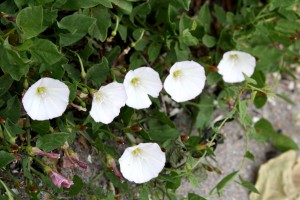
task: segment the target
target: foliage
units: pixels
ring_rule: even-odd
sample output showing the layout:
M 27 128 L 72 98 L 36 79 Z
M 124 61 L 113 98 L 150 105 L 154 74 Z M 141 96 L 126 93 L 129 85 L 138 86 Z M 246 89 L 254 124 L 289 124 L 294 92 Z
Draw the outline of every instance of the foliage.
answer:
M 39 199 L 43 192 L 49 193 L 54 199 L 61 195 L 77 196 L 86 195 L 88 199 L 114 199 L 120 196 L 131 198 L 140 193 L 140 199 L 148 199 L 150 195 L 154 199 L 176 199 L 176 189 L 180 186 L 182 177 L 187 177 L 192 186 L 199 187 L 206 174 L 206 170 L 219 170 L 203 162 L 205 157 L 214 158 L 214 148 L 224 140 L 220 130 L 224 124 L 232 120 L 237 120 L 246 130 L 245 136 L 268 141 L 280 150 L 284 151 L 298 148 L 294 142 L 286 136 L 277 134 L 270 123 L 265 118 L 254 124 L 247 109 L 249 104 L 253 104 L 258 108 L 263 107 L 272 92 L 266 84 L 267 73 L 278 72 L 293 76 L 289 66 L 297 61 L 299 54 L 300 29 L 299 22 L 300 4 L 299 0 L 280 1 L 239 0 L 237 4 L 226 4 L 222 1 L 160 0 L 139 1 L 135 0 L 86 0 L 82 1 L 60 0 L 5 0 L 0 5 L 1 16 L 0 31 L 0 152 L 1 167 L 0 172 L 7 175 L 1 180 L 0 189 L 1 199 L 11 199 L 18 196 L 7 185 L 15 184 L 18 188 L 22 179 L 27 193 L 31 199 Z M 173 123 L 171 113 L 174 108 L 174 103 L 165 102 L 167 93 L 163 90 L 158 99 L 152 98 L 153 105 L 148 109 L 136 110 L 129 107 L 122 108 L 119 116 L 109 125 L 95 122 L 89 115 L 93 94 L 100 86 L 115 81 L 122 83 L 127 71 L 144 66 L 150 66 L 159 73 L 162 80 L 166 77 L 171 66 L 177 61 L 193 60 L 204 66 L 207 79 L 205 88 L 200 96 L 191 101 L 177 104 L 176 107 L 184 108 L 193 118 L 192 128 L 198 129 L 198 135 L 193 135 L 189 132 L 180 132 Z M 89 182 L 84 182 L 78 175 L 73 178 L 74 185 L 69 189 L 59 189 L 53 185 L 43 168 L 47 164 L 46 160 L 32 154 L 29 147 L 38 147 L 44 151 L 67 152 L 66 141 L 71 147 L 78 138 L 83 138 L 98 152 L 103 170 Z M 159 177 L 141 185 L 134 185 L 126 181 L 122 183 L 111 171 L 105 158 L 110 154 L 116 161 L 122 153 L 120 141 L 127 146 L 136 141 L 157 142 L 167 153 L 167 164 Z M 59 118 L 43 121 L 31 120 L 23 110 L 21 100 L 26 89 L 42 77 L 49 77 L 63 81 L 70 88 L 69 105 L 65 113 Z M 234 49 L 250 53 L 256 57 L 257 65 L 253 76 L 238 84 L 228 84 L 223 82 L 216 67 L 224 52 Z M 239 173 L 239 169 L 228 175 L 211 191 L 211 195 L 220 194 L 226 184 L 234 180 Z M 8 181 L 12 176 L 9 166 L 13 161 L 21 165 L 23 175 L 21 179 L 17 178 Z M 227 113 L 225 118 L 217 122 L 212 122 L 212 112 L 217 109 Z M 100 176 L 112 183 L 109 188 L 99 187 L 94 183 Z M 240 177 L 239 184 L 251 191 L 258 192 L 253 185 Z M 245 158 L 242 167 L 247 159 L 255 159 L 245 146 Z M 206 199 L 195 194 L 189 193 L 187 199 Z

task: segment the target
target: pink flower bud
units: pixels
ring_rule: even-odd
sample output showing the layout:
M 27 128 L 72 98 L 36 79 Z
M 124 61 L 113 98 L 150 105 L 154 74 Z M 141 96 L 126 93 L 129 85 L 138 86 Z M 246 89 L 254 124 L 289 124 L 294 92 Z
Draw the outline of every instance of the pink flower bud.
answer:
M 33 147 L 32 146 L 31 151 L 33 155 L 45 156 L 51 158 L 59 159 L 60 158 L 60 154 L 55 153 L 51 153 L 45 152 L 36 147 Z
M 115 176 L 117 176 L 121 183 L 125 182 L 124 181 L 124 180 L 121 173 L 117 167 L 116 164 L 115 160 L 109 155 L 107 155 L 107 160 L 109 168 L 114 172 Z
M 73 181 L 69 180 L 60 174 L 56 172 L 52 171 L 51 170 L 48 174 L 48 175 L 51 179 L 55 186 L 59 187 L 60 188 L 62 186 L 66 188 L 70 188 L 70 186 L 74 184 Z
M 69 159 L 73 162 L 75 163 L 80 167 L 84 169 L 87 169 L 88 167 L 87 163 L 84 162 L 79 160 L 78 155 L 75 153 L 71 153 L 73 154 L 69 155 Z
M 77 165 L 82 168 L 85 169 L 89 168 L 88 167 L 88 164 L 80 160 L 79 159 L 78 154 L 73 152 L 73 151 L 69 149 L 67 149 L 63 150 L 65 151 L 65 156 L 63 158 L 63 167 L 68 168 L 75 167 L 73 166 Z

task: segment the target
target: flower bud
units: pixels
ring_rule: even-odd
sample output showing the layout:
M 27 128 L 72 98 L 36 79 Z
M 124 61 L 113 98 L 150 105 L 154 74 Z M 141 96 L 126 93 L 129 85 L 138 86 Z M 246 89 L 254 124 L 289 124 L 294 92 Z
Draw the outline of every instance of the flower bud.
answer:
M 53 183 L 53 184 L 59 188 L 62 186 L 66 188 L 70 188 L 70 186 L 74 184 L 73 181 L 69 180 L 62 175 L 58 173 L 51 170 L 48 174 L 48 175 Z
M 121 173 L 117 167 L 116 164 L 115 160 L 108 154 L 107 155 L 107 163 L 110 169 L 114 172 L 115 176 L 117 176 L 119 179 L 122 184 L 124 181 L 124 180 Z
M 181 137 L 181 141 L 187 141 L 189 138 L 189 136 L 187 135 L 182 135 Z
M 138 125 L 133 125 L 132 127 L 131 125 L 131 130 L 134 132 L 140 132 L 142 129 L 142 127 Z
M 45 152 L 36 147 L 31 147 L 30 146 L 29 151 L 32 155 L 45 156 L 49 158 L 59 159 L 60 158 L 60 154 L 56 153 L 51 153 Z

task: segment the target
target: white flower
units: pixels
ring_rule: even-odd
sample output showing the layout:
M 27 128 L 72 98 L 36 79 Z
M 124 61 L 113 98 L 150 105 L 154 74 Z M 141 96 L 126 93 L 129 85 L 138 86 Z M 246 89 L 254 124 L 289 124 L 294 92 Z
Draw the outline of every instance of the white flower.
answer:
M 29 116 L 34 120 L 45 120 L 50 119 L 61 116 L 66 109 L 69 101 L 69 97 L 70 91 L 66 84 L 58 80 L 51 78 L 42 78 L 35 83 L 28 89 L 23 98 L 22 101 L 24 108 Z
M 126 75 L 124 79 L 124 84 L 125 88 L 128 98 L 126 102 L 126 105 L 133 108 L 138 109 L 149 108 L 152 103 L 148 95 L 157 98 L 162 88 L 162 83 L 160 79 L 159 74 L 151 68 L 149 67 L 141 67 L 139 68 L 134 70 L 130 70 Z
M 187 101 L 193 99 L 199 95 L 202 91 L 204 87 L 206 78 L 205 74 L 204 69 L 201 65 L 193 61 L 183 61 L 179 62 L 176 62 L 170 69 L 170 73 L 165 80 L 164 85 L 164 87 L 166 91 L 171 97 L 171 98 L 177 102 L 182 102 Z
M 218 73 L 222 75 L 224 81 L 230 83 L 234 83 L 241 82 L 245 80 L 243 73 L 247 75 L 249 78 L 253 73 L 256 65 L 256 61 L 255 58 L 251 55 L 247 53 L 239 51 L 229 51 L 224 54 L 223 57 L 218 66 Z
M 127 179 L 136 183 L 144 183 L 158 176 L 158 175 L 162 170 L 165 164 L 166 160 L 165 153 L 161 151 L 159 145 L 155 143 L 140 143 L 139 145 L 127 148 L 122 155 L 119 160 L 121 173 Z
M 114 118 L 118 116 L 120 112 L 121 107 L 125 106 L 125 104 L 127 97 L 123 84 L 115 82 L 113 82 L 105 86 L 100 87 L 100 89 L 94 94 L 92 103 L 92 107 L 90 113 L 91 117 L 97 122 L 101 122 L 105 124 L 108 124 L 112 122 Z

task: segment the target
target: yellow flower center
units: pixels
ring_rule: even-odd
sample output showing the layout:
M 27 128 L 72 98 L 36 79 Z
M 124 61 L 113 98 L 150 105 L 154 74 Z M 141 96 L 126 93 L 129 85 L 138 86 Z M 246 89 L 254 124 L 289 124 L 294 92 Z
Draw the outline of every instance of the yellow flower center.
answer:
M 237 54 L 232 54 L 231 53 L 230 58 L 235 60 L 239 58 Z
M 137 156 L 141 154 L 142 150 L 140 148 L 136 148 L 136 149 L 132 151 L 132 154 L 135 156 Z
M 37 88 L 37 93 L 40 95 L 42 95 L 46 93 L 46 88 L 42 86 Z
M 173 72 L 173 76 L 174 78 L 178 78 L 182 76 L 182 74 L 183 74 L 181 70 L 177 70 Z
M 135 77 L 135 79 L 134 77 L 131 81 L 131 85 L 132 83 L 135 87 L 136 86 L 140 83 L 140 78 Z
M 99 90 L 96 96 L 96 100 L 99 101 L 100 101 L 103 96 L 103 95 Z

